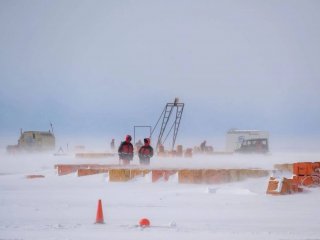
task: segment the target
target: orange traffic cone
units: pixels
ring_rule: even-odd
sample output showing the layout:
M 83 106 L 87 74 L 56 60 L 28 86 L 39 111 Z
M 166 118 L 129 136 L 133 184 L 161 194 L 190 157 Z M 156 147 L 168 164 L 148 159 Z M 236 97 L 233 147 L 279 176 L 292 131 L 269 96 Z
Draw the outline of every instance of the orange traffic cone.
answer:
M 96 222 L 94 223 L 104 224 L 104 219 L 103 215 L 102 204 L 101 199 L 99 199 L 98 204 L 96 219 Z

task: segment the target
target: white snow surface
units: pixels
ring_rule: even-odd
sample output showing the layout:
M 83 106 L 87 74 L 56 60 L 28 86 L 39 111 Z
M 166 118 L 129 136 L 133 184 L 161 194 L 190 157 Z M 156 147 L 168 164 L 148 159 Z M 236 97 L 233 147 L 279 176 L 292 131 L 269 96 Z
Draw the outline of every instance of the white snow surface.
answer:
M 77 177 L 75 173 L 59 177 L 53 166 L 58 163 L 70 164 L 91 163 L 105 164 L 118 162 L 117 157 L 106 159 L 76 159 L 73 154 L 58 157 L 50 154 L 7 155 L 3 149 L 0 158 L 0 240 L 51 239 L 166 239 L 255 239 L 320 239 L 319 223 L 320 219 L 319 209 L 320 195 L 320 188 L 304 189 L 303 193 L 279 196 L 269 196 L 266 192 L 269 177 L 250 179 L 243 181 L 216 185 L 194 184 L 179 184 L 174 176 L 168 182 L 160 181 L 153 184 L 148 176 L 135 179 L 125 183 L 109 182 L 107 174 L 101 174 L 83 177 Z M 286 163 L 302 161 L 320 161 L 320 153 L 276 153 L 268 155 L 195 156 L 191 159 L 177 158 L 153 158 L 150 167 L 159 168 L 258 168 L 272 170 L 275 163 Z M 95 224 L 98 202 L 101 198 L 105 224 Z M 151 223 L 151 228 L 139 228 L 138 223 L 141 218 L 148 218 Z M 26 179 L 26 176 L 32 174 L 42 174 L 45 178 Z M 281 173 L 290 177 L 290 173 Z M 138 164 L 137 158 L 133 163 Z

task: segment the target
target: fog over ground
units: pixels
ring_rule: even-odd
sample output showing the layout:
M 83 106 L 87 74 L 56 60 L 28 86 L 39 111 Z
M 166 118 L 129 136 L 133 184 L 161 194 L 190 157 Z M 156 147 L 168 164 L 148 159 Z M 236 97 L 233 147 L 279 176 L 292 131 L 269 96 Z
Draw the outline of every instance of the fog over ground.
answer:
M 189 0 L 161 1 L 74 1 L 13 1 L 1 0 L 0 5 L 0 123 L 1 147 L 16 143 L 21 128 L 25 130 L 48 130 L 52 121 L 59 145 L 71 144 L 69 139 L 91 139 L 102 145 L 108 144 L 112 137 L 119 141 L 128 133 L 133 134 L 133 125 L 155 125 L 166 103 L 177 97 L 186 104 L 177 141 L 183 144 L 198 144 L 205 139 L 215 147 L 224 149 L 225 134 L 230 128 L 247 129 L 257 129 L 269 131 L 271 148 L 282 150 L 318 150 L 320 143 L 320 113 L 319 109 L 320 95 L 320 58 L 320 1 L 275 1 L 193 1 Z

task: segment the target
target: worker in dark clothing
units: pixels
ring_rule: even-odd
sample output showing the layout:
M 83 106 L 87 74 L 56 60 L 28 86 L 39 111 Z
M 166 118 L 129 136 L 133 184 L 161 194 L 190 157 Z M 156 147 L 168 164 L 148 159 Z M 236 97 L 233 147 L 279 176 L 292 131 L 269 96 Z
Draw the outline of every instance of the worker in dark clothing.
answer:
M 203 141 L 200 145 L 200 150 L 202 153 L 206 152 L 206 141 Z
M 110 144 L 111 150 L 114 151 L 115 147 L 115 139 L 112 139 L 111 143 Z
M 122 163 L 124 165 L 129 165 L 133 158 L 133 146 L 131 142 L 132 139 L 130 135 L 127 135 L 125 141 L 121 142 L 120 147 L 119 145 L 118 152 L 119 156 L 120 164 Z
M 144 141 L 144 145 L 140 148 L 138 153 L 139 157 L 140 164 L 145 165 L 149 165 L 150 163 L 150 159 L 153 155 L 153 149 L 150 144 L 150 138 L 145 138 Z

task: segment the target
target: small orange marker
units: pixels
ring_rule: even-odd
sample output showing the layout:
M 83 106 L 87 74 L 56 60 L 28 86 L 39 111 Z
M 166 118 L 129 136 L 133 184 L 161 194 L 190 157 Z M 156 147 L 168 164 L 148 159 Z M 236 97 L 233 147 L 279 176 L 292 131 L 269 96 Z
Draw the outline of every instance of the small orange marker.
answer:
M 139 222 L 140 227 L 150 227 L 150 223 L 149 219 L 145 218 L 142 218 Z

